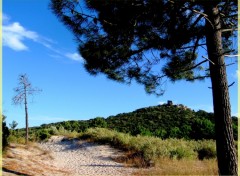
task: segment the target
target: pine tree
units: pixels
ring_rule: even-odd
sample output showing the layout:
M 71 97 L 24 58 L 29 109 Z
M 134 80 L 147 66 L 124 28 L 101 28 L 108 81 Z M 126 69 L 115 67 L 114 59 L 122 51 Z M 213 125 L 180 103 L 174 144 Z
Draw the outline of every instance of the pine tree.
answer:
M 28 131 L 29 133 L 28 124 L 28 96 L 31 95 L 32 95 L 37 92 L 41 91 L 41 90 L 37 88 L 33 88 L 29 80 L 27 75 L 26 74 L 22 74 L 20 75 L 19 76 L 19 86 L 14 89 L 14 90 L 16 93 L 16 95 L 12 98 L 14 104 L 20 104 L 24 103 L 25 111 L 25 117 L 26 129 L 25 142 L 27 145 L 28 141 Z

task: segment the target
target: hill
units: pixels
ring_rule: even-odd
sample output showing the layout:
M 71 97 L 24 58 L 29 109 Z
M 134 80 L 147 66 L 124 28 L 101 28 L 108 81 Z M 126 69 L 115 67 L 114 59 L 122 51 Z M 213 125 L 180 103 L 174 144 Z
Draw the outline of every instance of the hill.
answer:
M 84 131 L 88 128 L 93 127 L 102 127 L 106 128 L 113 129 L 120 132 L 129 133 L 132 135 L 139 135 L 156 136 L 162 138 L 162 139 L 171 138 L 200 139 L 215 139 L 215 129 L 214 118 L 213 114 L 202 110 L 196 112 L 181 104 L 175 105 L 170 103 L 168 104 L 154 106 L 138 109 L 132 112 L 127 113 L 123 113 L 113 116 L 109 116 L 108 118 L 98 117 L 89 120 L 71 121 L 67 121 L 55 123 L 41 125 L 41 127 L 48 127 L 54 126 L 58 129 L 62 128 L 73 131 L 74 130 L 78 132 Z M 232 117 L 234 138 L 237 140 L 237 117 Z

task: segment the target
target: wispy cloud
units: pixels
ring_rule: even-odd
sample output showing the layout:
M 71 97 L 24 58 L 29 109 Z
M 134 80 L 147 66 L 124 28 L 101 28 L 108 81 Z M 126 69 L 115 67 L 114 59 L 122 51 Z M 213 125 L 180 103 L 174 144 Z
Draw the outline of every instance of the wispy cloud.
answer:
M 24 40 L 29 39 L 35 41 L 37 41 L 39 37 L 38 36 L 36 32 L 30 31 L 26 29 L 17 22 L 12 23 L 7 25 L 3 25 L 2 27 L 3 37 L 3 46 L 6 46 L 11 48 L 12 49 L 17 51 L 28 50 L 28 48 L 23 42 Z
M 16 51 L 24 51 L 29 50 L 29 48 L 25 43 L 25 41 L 29 40 L 33 42 L 38 43 L 40 44 L 54 53 L 55 54 L 50 54 L 48 55 L 52 57 L 52 56 L 60 58 L 61 57 L 67 58 L 71 60 L 79 62 L 83 62 L 84 60 L 79 54 L 75 52 L 71 53 L 72 52 L 65 52 L 59 49 L 55 46 L 56 42 L 46 37 L 39 35 L 37 32 L 29 30 L 23 26 L 18 22 L 11 22 L 9 16 L 3 13 L 3 21 L 2 32 L 3 46 L 8 47 Z
M 66 53 L 65 56 L 70 59 L 76 61 L 82 62 L 84 59 L 77 53 Z
M 2 21 L 5 23 L 9 21 L 10 19 L 11 18 L 7 15 L 3 13 L 2 16 Z

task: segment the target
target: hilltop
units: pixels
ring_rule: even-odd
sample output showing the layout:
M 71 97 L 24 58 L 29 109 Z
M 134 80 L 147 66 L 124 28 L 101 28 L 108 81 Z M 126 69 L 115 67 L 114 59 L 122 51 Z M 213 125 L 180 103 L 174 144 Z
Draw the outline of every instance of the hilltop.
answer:
M 88 128 L 93 127 L 102 127 L 106 128 L 113 129 L 120 132 L 129 133 L 132 135 L 137 135 L 156 136 L 162 138 L 162 139 L 171 138 L 200 139 L 215 139 L 215 129 L 214 118 L 213 114 L 202 110 L 196 111 L 192 110 L 186 106 L 179 104 L 174 105 L 170 100 L 167 104 L 160 105 L 147 107 L 138 109 L 132 112 L 125 113 L 121 113 L 114 116 L 110 116 L 106 118 L 101 117 L 97 117 L 89 120 L 69 121 L 60 122 L 56 123 L 46 124 L 41 125 L 41 127 L 33 128 L 31 129 L 36 129 L 54 126 L 58 129 L 62 129 L 80 132 L 84 131 Z M 232 117 L 234 137 L 237 141 L 237 117 Z

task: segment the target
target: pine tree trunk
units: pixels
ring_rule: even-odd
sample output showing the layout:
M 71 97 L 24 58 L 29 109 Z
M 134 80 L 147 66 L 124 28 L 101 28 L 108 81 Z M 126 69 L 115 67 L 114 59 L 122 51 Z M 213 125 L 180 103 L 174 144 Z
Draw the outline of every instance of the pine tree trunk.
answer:
M 219 175 L 237 175 L 237 161 L 236 152 L 233 135 L 231 115 L 231 110 L 227 79 L 226 72 L 226 66 L 225 64 L 222 45 L 221 28 L 220 18 L 218 9 L 216 5 L 211 5 L 210 2 L 206 8 L 205 6 L 205 12 L 208 16 L 207 15 L 208 20 L 206 20 L 206 38 L 208 54 L 208 58 L 213 62 L 209 62 L 210 66 L 210 72 L 212 84 L 213 103 L 214 109 L 215 124 L 216 140 L 217 156 L 218 162 Z M 209 19 L 211 22 L 210 24 Z

